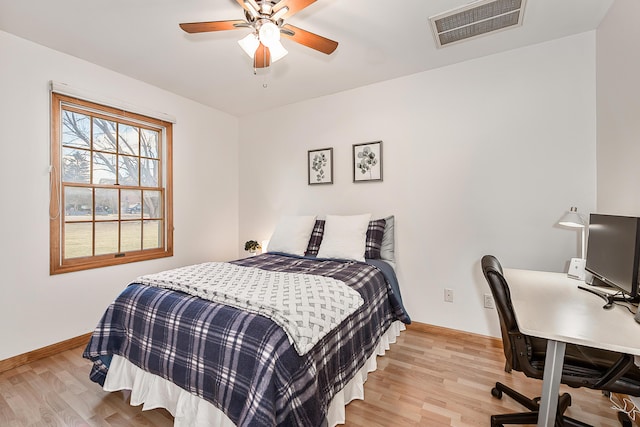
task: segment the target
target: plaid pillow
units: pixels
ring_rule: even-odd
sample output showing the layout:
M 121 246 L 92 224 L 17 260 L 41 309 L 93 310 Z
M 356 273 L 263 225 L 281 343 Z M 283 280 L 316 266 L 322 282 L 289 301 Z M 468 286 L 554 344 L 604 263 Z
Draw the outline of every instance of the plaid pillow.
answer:
M 381 259 L 381 249 L 384 232 L 386 223 L 385 219 L 377 219 L 369 222 L 366 238 L 365 258 L 374 259 Z
M 386 223 L 385 219 L 380 219 L 378 220 L 370 221 L 368 227 L 366 237 L 365 258 L 376 259 L 381 259 L 381 249 Z M 318 251 L 323 237 L 325 221 L 323 220 L 316 220 L 305 254 L 307 256 L 317 256 Z
M 325 220 L 316 220 L 308 245 L 307 249 L 304 256 L 316 256 L 320 247 L 322 241 L 324 230 Z

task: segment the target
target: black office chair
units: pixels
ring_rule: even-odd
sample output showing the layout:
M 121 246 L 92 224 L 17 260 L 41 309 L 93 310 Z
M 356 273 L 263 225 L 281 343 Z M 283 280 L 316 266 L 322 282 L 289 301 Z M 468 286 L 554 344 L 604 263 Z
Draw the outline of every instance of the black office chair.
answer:
M 582 387 L 636 396 L 640 396 L 640 369 L 635 365 L 633 356 L 599 349 L 567 344 L 561 382 L 571 387 Z M 542 379 L 545 359 L 547 340 L 522 334 L 517 325 L 508 285 L 504 277 L 501 265 L 494 256 L 486 255 L 481 260 L 483 273 L 491 289 L 500 321 L 504 352 L 506 359 L 505 371 L 509 372 L 513 369 L 522 372 L 528 377 Z M 491 392 L 494 397 L 501 398 L 504 392 L 530 410 L 520 413 L 496 415 L 491 416 L 491 427 L 497 427 L 506 424 L 536 424 L 539 408 L 539 398 L 530 399 L 507 386 L 498 382 Z M 571 396 L 565 393 L 559 397 L 556 426 L 589 426 L 584 423 L 564 415 L 565 410 L 571 403 Z M 625 414 L 619 412 L 619 419 L 625 426 L 628 419 Z

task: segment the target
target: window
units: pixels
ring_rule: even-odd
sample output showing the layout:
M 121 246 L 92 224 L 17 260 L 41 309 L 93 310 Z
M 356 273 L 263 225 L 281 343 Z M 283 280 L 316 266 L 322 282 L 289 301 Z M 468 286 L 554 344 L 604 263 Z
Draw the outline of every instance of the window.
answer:
M 163 257 L 172 256 L 172 124 L 159 120 L 54 93 L 52 93 L 51 182 L 50 225 L 50 273 L 55 274 Z

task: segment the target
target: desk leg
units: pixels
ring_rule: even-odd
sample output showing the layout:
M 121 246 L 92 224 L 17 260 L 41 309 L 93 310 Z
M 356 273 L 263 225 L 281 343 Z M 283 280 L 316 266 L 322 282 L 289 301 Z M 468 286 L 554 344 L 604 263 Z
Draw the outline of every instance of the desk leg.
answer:
M 560 382 L 563 366 L 566 343 L 552 340 L 548 340 L 543 378 L 543 386 L 538 419 L 538 427 L 551 427 L 555 425 L 555 419 L 557 410 Z

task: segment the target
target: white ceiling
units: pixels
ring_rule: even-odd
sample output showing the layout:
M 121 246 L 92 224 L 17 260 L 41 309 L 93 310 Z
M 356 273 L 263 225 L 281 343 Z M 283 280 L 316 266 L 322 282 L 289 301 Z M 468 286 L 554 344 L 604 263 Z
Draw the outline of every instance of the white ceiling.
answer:
M 429 25 L 428 17 L 470 2 L 465 0 L 319 0 L 286 21 L 290 24 L 340 42 L 337 49 L 330 57 L 286 39 L 282 42 L 290 54 L 268 68 L 266 74 L 254 75 L 251 62 L 236 42 L 248 33 L 247 29 L 201 34 L 186 34 L 177 25 L 182 22 L 244 19 L 243 11 L 235 0 L 0 0 L 0 29 L 18 36 L 157 86 L 234 115 L 239 116 L 435 68 L 499 52 L 596 29 L 614 0 L 527 0 L 523 26 L 437 50 Z

